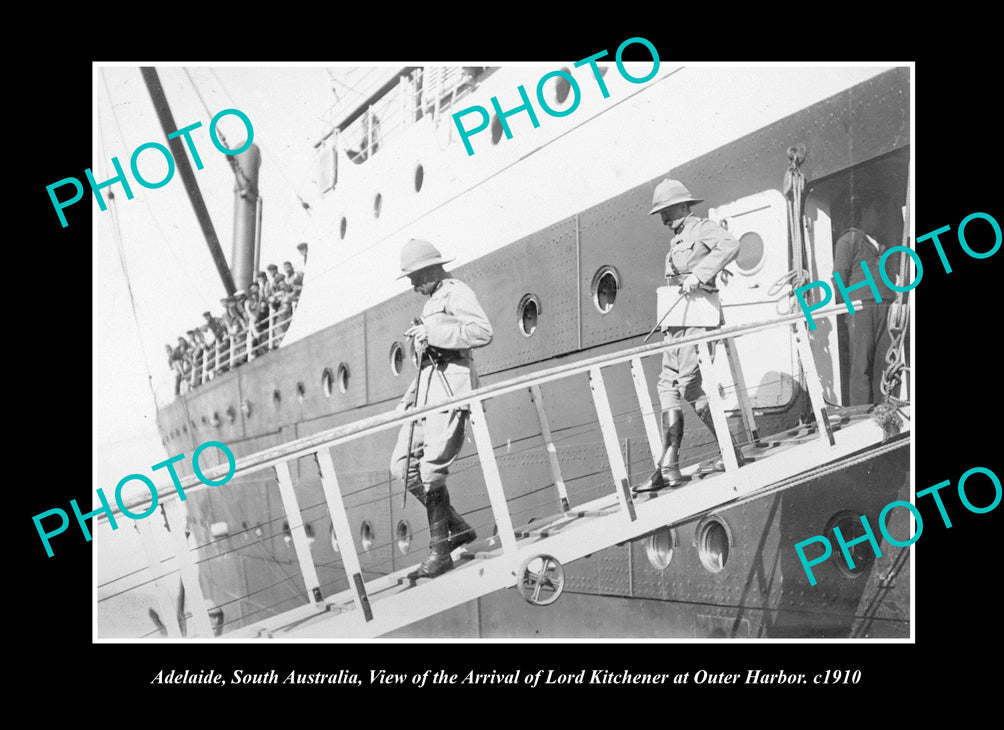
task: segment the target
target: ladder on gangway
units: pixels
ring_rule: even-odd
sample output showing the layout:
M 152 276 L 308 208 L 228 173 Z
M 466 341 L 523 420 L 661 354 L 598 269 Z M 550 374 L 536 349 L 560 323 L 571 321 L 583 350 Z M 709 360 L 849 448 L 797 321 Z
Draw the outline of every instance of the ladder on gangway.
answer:
M 769 491 L 771 486 L 792 480 L 808 468 L 837 461 L 884 442 L 883 429 L 870 417 L 836 431 L 832 423 L 811 351 L 806 321 L 800 312 L 765 322 L 726 327 L 668 343 L 653 343 L 524 375 L 418 409 L 384 414 L 314 434 L 237 459 L 234 478 L 271 469 L 275 475 L 299 568 L 306 588 L 307 604 L 228 633 L 224 637 L 357 638 L 377 637 L 503 588 L 516 587 L 529 602 L 544 606 L 558 598 L 564 582 L 563 565 L 593 553 Z M 441 576 L 414 584 L 405 578 L 415 567 L 364 580 L 330 448 L 387 429 L 398 428 L 431 412 L 469 405 L 471 426 L 497 533 L 469 558 Z M 629 364 L 654 467 L 662 454 L 662 441 L 641 359 L 676 347 L 697 344 L 702 376 L 726 470 L 702 479 L 699 488 L 684 488 L 653 494 L 633 495 L 603 379 L 603 368 Z M 735 347 L 735 339 L 775 327 L 792 327 L 819 435 L 800 440 L 779 453 L 739 466 L 729 441 L 730 435 L 716 370 L 712 365 L 710 342 L 722 341 L 739 403 L 739 413 L 749 443 L 757 443 L 759 436 Z M 523 529 L 514 529 L 483 408 L 485 400 L 521 390 L 529 392 L 538 416 L 549 465 L 563 513 Z M 572 506 L 563 480 L 540 385 L 586 372 L 613 481 L 612 493 Z M 289 462 L 311 454 L 318 461 L 322 488 L 350 588 L 329 596 L 323 596 L 289 469 Z M 184 536 L 185 518 L 172 485 L 157 491 L 165 503 L 167 524 L 180 526 L 172 532 L 183 585 L 193 607 L 205 606 L 196 568 Z M 138 522 L 164 611 L 171 604 L 164 585 L 163 564 L 152 555 L 151 524 Z M 212 627 L 206 610 L 194 610 L 191 637 L 213 637 Z M 192 475 L 180 480 L 187 495 L 206 487 Z M 204 479 L 215 480 L 227 473 L 228 463 L 205 471 Z M 835 305 L 814 313 L 816 317 L 834 317 L 847 311 Z M 909 411 L 904 407 L 905 431 L 909 431 Z M 902 437 L 884 451 L 908 443 Z

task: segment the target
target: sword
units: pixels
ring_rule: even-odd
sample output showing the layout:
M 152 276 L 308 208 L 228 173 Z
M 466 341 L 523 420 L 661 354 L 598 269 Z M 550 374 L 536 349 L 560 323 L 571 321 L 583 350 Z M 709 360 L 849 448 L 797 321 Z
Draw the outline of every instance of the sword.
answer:
M 404 490 L 402 498 L 402 510 L 405 507 L 409 481 L 414 435 L 417 419 L 415 419 L 410 422 L 407 452 L 404 474 Z M 414 398 L 409 407 L 413 408 L 417 407 L 421 383 L 421 368 L 424 352 L 424 348 L 420 348 L 412 339 L 413 353 L 415 356 L 416 364 L 419 368 L 419 372 L 416 379 L 416 386 Z M 426 391 L 426 400 L 428 397 L 428 392 L 431 385 L 432 374 L 430 370 Z M 421 324 L 422 320 L 416 317 L 413 321 L 414 325 Z

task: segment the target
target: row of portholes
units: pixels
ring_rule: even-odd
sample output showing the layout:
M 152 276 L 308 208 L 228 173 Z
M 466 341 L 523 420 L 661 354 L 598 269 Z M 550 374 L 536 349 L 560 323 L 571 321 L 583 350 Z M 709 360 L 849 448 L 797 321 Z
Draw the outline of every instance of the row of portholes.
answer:
M 201 418 L 201 423 L 204 428 L 215 428 L 220 426 L 222 422 L 218 412 L 214 412 L 211 417 L 204 415 Z M 184 434 L 188 434 L 189 430 L 187 424 L 183 424 L 180 429 L 174 428 L 167 433 L 167 439 L 174 439 L 178 438 Z M 224 412 L 230 423 L 236 422 L 236 411 L 232 405 Z M 197 425 L 193 420 L 191 423 L 193 434 L 197 429 Z
M 713 515 L 704 519 L 698 525 L 695 534 L 695 543 L 700 561 L 705 569 L 711 573 L 721 572 L 727 563 L 734 545 L 731 530 L 722 518 Z M 647 559 L 654 568 L 664 571 L 670 564 L 678 544 L 676 529 L 664 527 L 648 535 L 644 542 Z M 836 542 L 834 526 L 839 527 L 844 540 L 851 542 L 856 538 L 865 536 L 865 532 L 857 513 L 845 510 L 834 515 L 828 522 L 824 532 L 832 542 Z M 851 551 L 855 565 L 855 569 L 848 568 L 845 562 L 840 560 L 835 561 L 838 571 L 846 578 L 853 579 L 867 573 L 876 558 L 869 545 L 857 544 Z
M 591 283 L 591 297 L 595 307 L 602 314 L 607 314 L 613 309 L 621 283 L 619 273 L 613 266 L 605 265 L 596 272 Z M 544 312 L 539 297 L 535 294 L 526 294 L 521 299 L 517 308 L 517 324 L 520 332 L 526 337 L 533 335 L 537 328 L 539 316 Z M 330 368 L 325 368 L 321 376 L 321 386 L 325 397 L 331 398 L 336 386 L 340 393 L 344 394 L 348 392 L 350 373 L 348 363 L 341 362 L 333 372 Z M 391 371 L 394 376 L 400 376 L 403 370 L 405 354 L 403 343 L 396 341 L 391 345 L 388 358 Z M 215 411 L 212 418 L 202 417 L 203 426 L 217 427 L 223 422 Z M 297 383 L 295 390 L 298 400 L 302 403 L 306 393 L 306 387 L 302 381 Z M 272 396 L 274 408 L 280 407 L 282 397 L 279 389 L 274 389 Z M 224 413 L 232 424 L 236 419 L 236 411 L 232 406 Z M 182 434 L 175 429 L 167 435 L 174 439 Z M 183 426 L 182 431 L 187 434 L 187 427 Z
M 606 265 L 596 271 L 591 284 L 591 297 L 595 307 L 602 314 L 607 314 L 613 309 L 621 284 L 620 275 L 614 266 Z M 522 336 L 529 337 L 536 331 L 539 317 L 543 311 L 540 299 L 536 294 L 526 294 L 521 299 L 517 308 L 517 324 Z M 328 367 L 322 372 L 321 381 L 322 390 L 326 397 L 330 398 L 337 383 L 338 391 L 343 394 L 348 392 L 350 372 L 347 363 L 341 362 L 334 372 Z M 403 370 L 404 360 L 404 345 L 396 340 L 391 346 L 389 353 L 389 366 L 394 376 L 400 376 Z M 210 421 L 206 416 L 202 417 L 203 425 L 218 427 L 222 421 L 216 412 Z M 297 399 L 302 403 L 306 393 L 306 388 L 303 382 L 298 382 L 296 388 Z M 274 407 L 278 408 L 281 403 L 281 392 L 275 389 L 272 397 Z M 225 413 L 232 424 L 236 418 L 236 412 L 231 405 Z M 181 435 L 176 429 L 169 433 L 169 437 L 174 438 Z M 182 426 L 182 430 L 187 434 L 187 427 Z
M 613 309 L 621 283 L 619 274 L 613 266 L 606 265 L 600 268 L 594 276 L 590 287 L 593 304 L 600 313 L 605 315 Z M 528 293 L 522 297 L 517 307 L 517 325 L 523 337 L 530 337 L 536 331 L 539 317 L 543 312 L 542 305 L 540 299 L 536 294 Z
M 412 540 L 412 533 L 408 521 L 400 520 L 395 530 L 395 544 L 402 555 L 409 552 Z M 360 543 L 363 551 L 369 551 L 373 546 L 376 540 L 375 530 L 370 522 L 364 520 L 360 527 Z M 340 553 L 340 548 L 332 525 L 329 534 L 331 545 L 335 553 Z
M 416 166 L 414 176 L 414 187 L 416 193 L 420 192 L 424 183 L 424 166 L 419 162 Z M 373 208 L 374 219 L 379 219 L 382 209 L 382 194 L 378 192 L 374 197 Z M 347 226 L 348 224 L 346 216 L 342 216 L 340 221 L 339 228 L 340 239 L 344 239 L 347 233 Z
M 333 371 L 329 368 L 325 368 L 321 377 L 321 387 L 326 397 L 330 398 L 336 386 L 340 393 L 344 394 L 348 392 L 350 373 L 348 365 L 343 362 Z M 392 371 L 396 375 L 400 375 L 403 365 L 403 347 L 400 342 L 395 342 L 391 349 L 390 360 Z M 218 428 L 223 422 L 218 413 L 214 412 L 211 417 L 204 415 L 200 418 L 204 428 Z M 182 425 L 181 429 L 174 429 L 168 432 L 167 439 L 173 439 L 188 433 L 188 425 Z M 298 401 L 302 403 L 306 395 L 306 387 L 302 381 L 297 383 L 295 390 Z M 282 396 L 280 390 L 274 389 L 272 396 L 272 401 L 275 408 L 281 406 Z M 231 423 L 236 422 L 236 409 L 231 405 L 225 412 L 226 419 Z M 249 402 L 242 406 L 246 415 L 250 415 L 251 410 Z M 193 432 L 197 425 L 192 422 Z
M 733 546 L 731 531 L 725 521 L 716 516 L 710 516 L 702 521 L 697 527 L 695 541 L 701 563 L 709 573 L 720 573 L 727 563 Z M 644 541 L 646 555 L 651 565 L 658 570 L 665 570 L 670 564 L 678 544 L 676 529 L 664 527 L 650 534 Z

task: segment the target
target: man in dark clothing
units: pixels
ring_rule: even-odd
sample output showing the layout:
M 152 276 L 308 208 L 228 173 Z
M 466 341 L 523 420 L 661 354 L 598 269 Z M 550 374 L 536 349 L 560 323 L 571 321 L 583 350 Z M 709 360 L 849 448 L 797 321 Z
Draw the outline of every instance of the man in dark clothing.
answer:
M 862 200 L 852 200 L 852 220 L 859 220 L 859 227 L 850 227 L 837 241 L 834 258 L 834 280 L 842 282 L 855 313 L 847 317 L 850 343 L 849 404 L 853 406 L 882 402 L 881 381 L 890 340 L 887 323 L 889 306 L 895 299 L 895 295 L 884 282 L 879 267 L 880 256 L 890 247 L 889 232 L 889 200 L 883 196 L 876 194 Z M 837 286 L 837 296 L 841 302 L 845 299 Z

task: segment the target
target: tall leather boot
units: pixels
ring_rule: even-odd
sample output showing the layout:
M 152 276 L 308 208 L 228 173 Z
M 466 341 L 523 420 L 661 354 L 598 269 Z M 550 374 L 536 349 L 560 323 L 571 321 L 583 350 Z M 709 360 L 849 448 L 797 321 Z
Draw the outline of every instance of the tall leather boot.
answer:
M 475 531 L 451 505 L 448 509 L 448 543 L 450 552 L 474 541 L 477 536 Z M 427 507 L 427 498 L 421 483 L 409 485 L 408 490 L 422 505 Z
M 430 554 L 417 570 L 409 574 L 408 578 L 412 581 L 422 578 L 432 578 L 447 572 L 453 568 L 453 561 L 450 555 L 448 526 L 449 522 L 449 496 L 445 487 L 437 487 L 426 493 L 425 498 L 430 531 Z
M 682 413 L 670 427 L 669 412 L 663 411 L 662 416 L 662 421 L 664 436 L 664 452 L 659 465 L 648 481 L 635 488 L 633 493 L 654 492 L 666 488 L 674 488 L 683 484 L 685 480 L 679 468 L 680 446 L 682 442 L 683 427 Z
M 714 423 L 710 407 L 706 402 L 695 412 L 711 433 L 717 444 L 717 432 Z M 724 471 L 724 458 L 720 455 L 717 459 L 706 468 L 703 464 L 699 471 L 706 473 L 716 471 Z M 738 466 L 742 466 L 747 462 L 730 431 L 729 435 L 732 448 L 735 454 Z
M 448 509 L 448 524 L 449 538 L 448 542 L 450 551 L 473 542 L 477 536 L 474 528 L 470 526 L 451 505 Z

